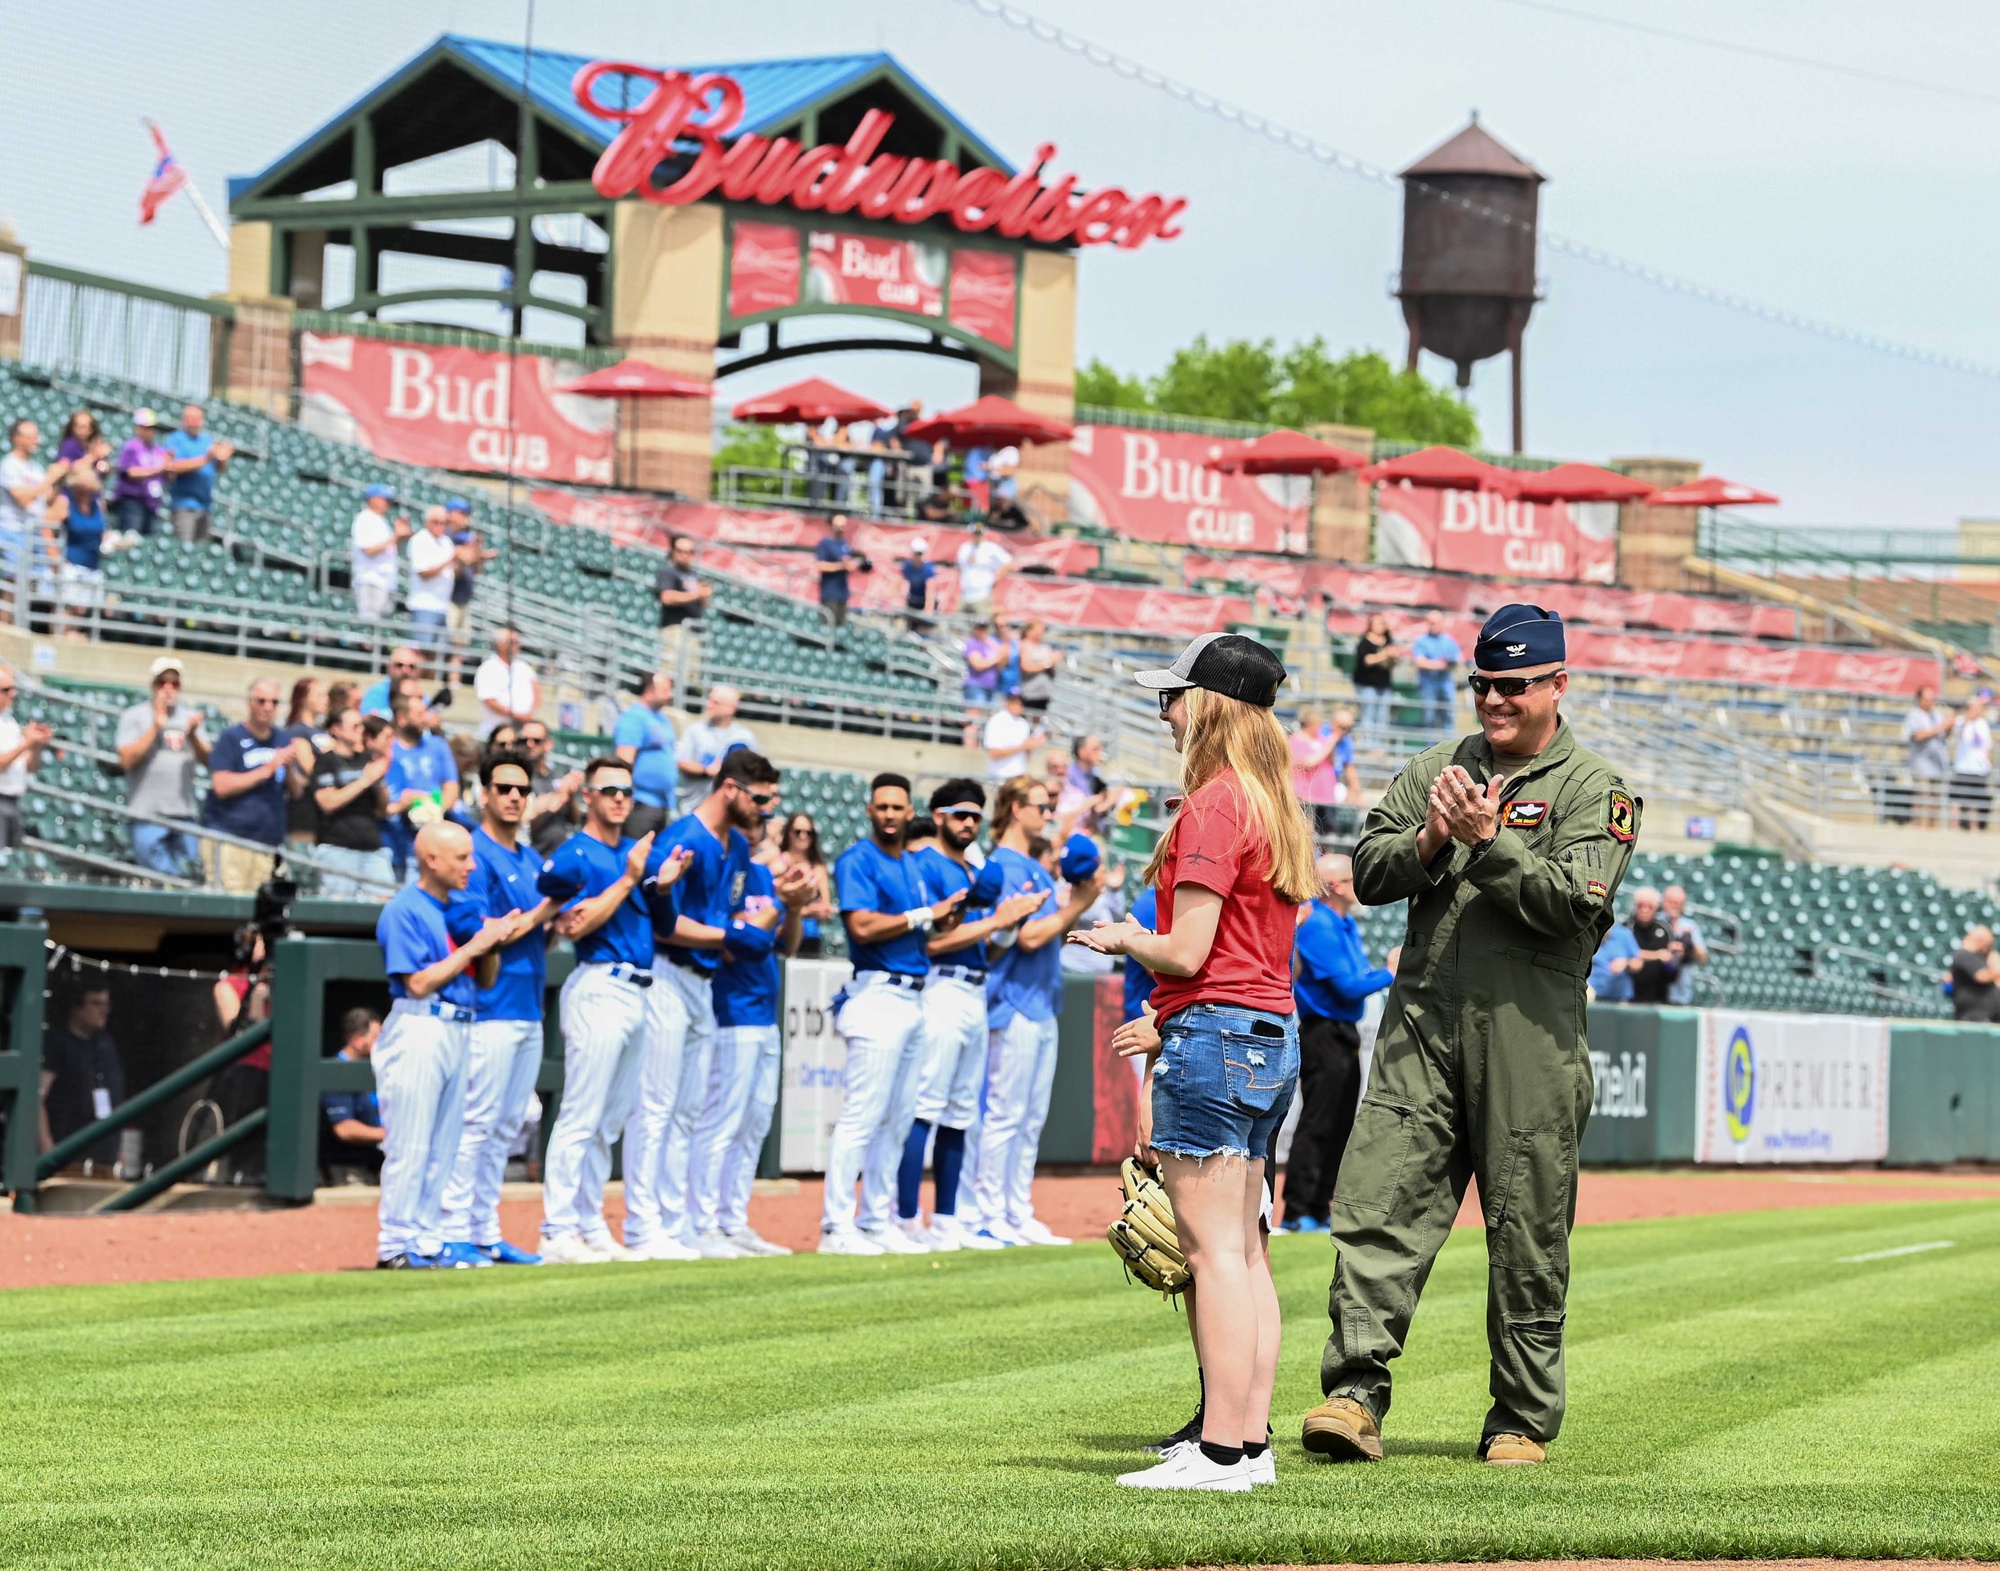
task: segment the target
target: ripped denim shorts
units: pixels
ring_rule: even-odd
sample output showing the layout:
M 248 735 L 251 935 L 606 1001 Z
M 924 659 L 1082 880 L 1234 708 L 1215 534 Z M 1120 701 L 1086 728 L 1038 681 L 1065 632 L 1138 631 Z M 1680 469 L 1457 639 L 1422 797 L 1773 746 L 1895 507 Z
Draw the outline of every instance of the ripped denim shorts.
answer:
M 1195 1003 L 1176 1012 L 1161 1024 L 1162 1048 L 1153 1078 L 1153 1145 L 1159 1151 L 1187 1157 L 1222 1155 L 1264 1158 L 1294 1096 L 1300 1069 L 1298 1018 L 1235 1005 Z

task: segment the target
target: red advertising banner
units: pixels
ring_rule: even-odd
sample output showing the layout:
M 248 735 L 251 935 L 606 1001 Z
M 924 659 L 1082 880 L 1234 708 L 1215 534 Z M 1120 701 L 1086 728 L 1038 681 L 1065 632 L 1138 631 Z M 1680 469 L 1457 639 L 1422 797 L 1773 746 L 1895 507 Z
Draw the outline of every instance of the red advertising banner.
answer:
M 814 231 L 810 234 L 806 299 L 820 304 L 872 306 L 925 317 L 942 317 L 947 265 L 947 248 L 927 242 L 857 234 Z
M 731 244 L 727 312 L 733 317 L 793 306 L 799 302 L 801 253 L 799 231 L 791 226 L 734 220 L 729 231 Z
M 1403 484 L 1385 484 L 1377 488 L 1376 560 L 1386 564 L 1577 582 L 1610 582 L 1616 572 L 1617 508 L 1612 504 L 1538 504 L 1503 498 L 1495 493 L 1424 488 Z
M 300 335 L 301 423 L 316 434 L 354 443 L 385 459 L 453 470 L 518 474 L 540 479 L 604 484 L 613 478 L 616 408 L 612 400 L 564 395 L 553 390 L 583 373 L 584 366 L 536 355 L 509 356 L 481 350 L 424 346 L 363 337 Z
M 1017 299 L 1017 261 L 1013 255 L 1001 252 L 961 249 L 953 251 L 951 264 L 949 320 L 952 325 L 1010 351 L 1014 348 Z
M 1273 552 L 1306 551 L 1310 525 L 1311 482 L 1303 477 L 1225 475 L 1208 467 L 1222 453 L 1223 443 L 1205 436 L 1086 425 L 1077 427 L 1070 444 L 1070 511 L 1073 518 L 1095 524 L 1121 536 L 1178 545 Z

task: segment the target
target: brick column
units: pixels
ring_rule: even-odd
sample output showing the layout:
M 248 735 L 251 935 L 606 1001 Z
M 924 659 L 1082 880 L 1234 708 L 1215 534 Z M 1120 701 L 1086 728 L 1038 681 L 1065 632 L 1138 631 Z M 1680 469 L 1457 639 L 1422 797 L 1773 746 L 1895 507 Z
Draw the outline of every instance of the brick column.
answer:
M 724 212 L 712 203 L 669 208 L 630 199 L 618 204 L 613 213 L 612 342 L 628 355 L 712 383 L 721 303 Z M 711 493 L 713 443 L 711 398 L 658 398 L 621 401 L 620 483 L 704 499 Z
M 234 324 L 217 324 L 227 350 L 212 363 L 215 391 L 225 399 L 254 406 L 277 419 L 289 420 L 292 416 L 292 325 L 293 303 L 288 297 L 223 295 L 235 308 Z
M 980 392 L 1006 395 L 1026 409 L 1070 423 L 1074 418 L 1076 258 L 1068 253 L 1028 250 L 1024 257 L 1021 306 L 1019 316 L 1018 371 L 1012 375 L 982 363 Z M 1069 518 L 1069 443 L 1023 444 L 1016 480 L 1018 498 L 1030 515 L 1047 524 Z
M 1684 587 L 1683 561 L 1695 548 L 1699 520 L 1697 508 L 1624 504 L 1620 506 L 1617 583 L 1630 588 L 1646 590 L 1672 590 Z M 1613 464 L 1634 478 L 1663 489 L 1698 478 L 1702 466 L 1696 461 L 1655 457 L 1612 459 Z
M 0 359 L 17 360 L 21 358 L 27 287 L 27 257 L 25 249 L 9 224 L 0 220 Z
M 1350 473 L 1316 476 L 1312 506 L 1311 554 L 1318 559 L 1349 564 L 1364 564 L 1373 559 L 1369 489 Z M 1309 436 L 1372 459 L 1375 434 L 1371 429 L 1317 424 L 1306 431 Z

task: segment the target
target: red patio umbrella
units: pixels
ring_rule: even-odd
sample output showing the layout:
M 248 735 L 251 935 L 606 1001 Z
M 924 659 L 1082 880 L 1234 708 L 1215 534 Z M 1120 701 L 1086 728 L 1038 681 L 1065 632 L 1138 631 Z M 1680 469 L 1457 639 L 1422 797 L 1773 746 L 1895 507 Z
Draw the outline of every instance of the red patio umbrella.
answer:
M 1427 488 L 1489 491 L 1512 497 L 1518 482 L 1513 472 L 1486 463 L 1460 450 L 1444 446 L 1434 446 L 1371 465 L 1360 471 L 1360 479 L 1369 483 L 1400 481 Z
M 1279 429 L 1237 447 L 1209 467 L 1226 473 L 1298 475 L 1334 473 L 1365 468 L 1368 461 L 1358 454 L 1289 429 Z
M 557 389 L 559 393 L 589 396 L 616 397 L 708 397 L 713 392 L 712 384 L 672 372 L 645 360 L 630 358 L 590 373 Z
M 1069 439 L 1074 429 L 1069 423 L 1030 411 L 1004 397 L 989 394 L 969 405 L 943 413 L 912 425 L 906 434 L 921 441 L 947 440 L 956 448 L 1060 442 Z
M 1523 473 L 1518 476 L 1515 494 L 1522 500 L 1534 502 L 1569 502 L 1588 503 L 1637 501 L 1652 497 L 1655 488 L 1646 483 L 1604 468 L 1579 462 L 1558 465 L 1546 471 Z
M 1705 477 L 1660 491 L 1652 499 L 1652 505 L 1663 506 L 1715 507 L 1754 505 L 1776 505 L 1781 500 L 1776 496 L 1740 483 L 1714 476 Z
M 775 424 L 817 424 L 830 418 L 845 424 L 863 420 L 883 420 L 891 417 L 893 410 L 816 376 L 748 399 L 732 408 L 734 419 Z

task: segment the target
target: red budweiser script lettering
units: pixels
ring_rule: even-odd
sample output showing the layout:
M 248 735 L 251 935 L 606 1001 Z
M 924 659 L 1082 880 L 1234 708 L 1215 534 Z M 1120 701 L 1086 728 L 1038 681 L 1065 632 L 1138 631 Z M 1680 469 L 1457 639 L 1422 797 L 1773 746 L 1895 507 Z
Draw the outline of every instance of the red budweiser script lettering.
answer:
M 1011 178 L 988 167 L 963 170 L 950 161 L 876 154 L 895 116 L 874 108 L 865 113 L 847 142 L 805 148 L 790 138 L 735 133 L 746 106 L 742 86 L 721 73 L 662 72 L 629 63 L 600 60 L 581 69 L 572 83 L 576 101 L 589 115 L 624 124 L 594 166 L 593 186 L 609 200 L 633 194 L 664 205 L 687 205 L 719 191 L 723 198 L 913 224 L 944 214 L 965 233 L 992 231 L 1010 238 L 1136 248 L 1152 238 L 1176 239 L 1186 199 L 1132 194 L 1114 186 L 1079 193 L 1074 174 L 1044 185 L 1040 174 L 1057 149 L 1042 143 L 1029 167 Z M 649 86 L 634 107 L 600 102 L 595 87 L 606 76 Z M 697 149 L 683 173 L 662 186 L 658 173 L 683 142 Z

